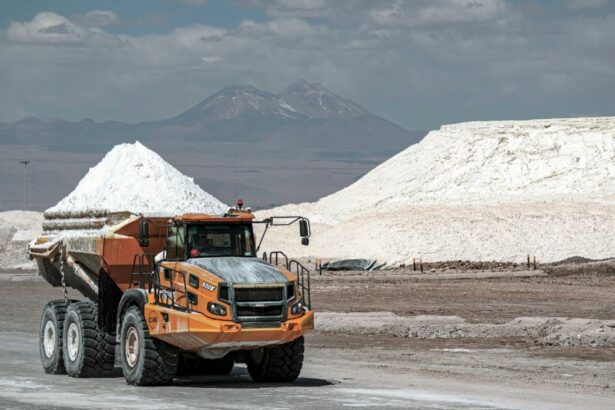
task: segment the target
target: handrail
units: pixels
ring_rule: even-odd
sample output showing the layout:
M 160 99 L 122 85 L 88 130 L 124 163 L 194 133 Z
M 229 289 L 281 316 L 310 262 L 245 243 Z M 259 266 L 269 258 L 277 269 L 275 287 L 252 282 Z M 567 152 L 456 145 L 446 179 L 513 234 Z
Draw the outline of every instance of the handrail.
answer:
M 300 288 L 303 301 L 306 307 L 311 310 L 311 293 L 310 272 L 308 268 L 307 268 L 297 260 L 293 259 L 294 260 L 289 261 L 287 267 L 289 271 L 292 271 L 293 266 L 295 266 L 296 270 L 295 272 L 297 276 L 298 286 Z M 307 285 L 306 282 L 306 276 L 307 278 Z
M 152 272 L 155 266 L 155 255 L 152 253 L 142 253 L 140 254 L 135 254 L 133 258 L 132 270 L 131 271 L 131 276 L 139 275 L 139 285 L 141 289 L 145 289 L 144 278 L 144 274 L 148 273 L 148 282 L 147 289 L 149 290 L 152 285 Z M 147 266 L 153 269 L 145 269 L 145 263 L 143 262 L 147 262 Z M 136 270 L 137 266 L 139 267 L 139 271 Z M 132 280 L 131 283 L 132 286 Z
M 160 270 L 158 266 L 155 267 L 154 272 L 155 283 L 153 287 L 155 304 L 170 306 L 174 309 L 184 309 L 189 312 L 192 312 L 192 304 L 188 297 L 186 276 L 186 272 L 181 271 L 171 268 L 162 266 L 162 269 L 172 272 L 169 279 L 169 286 L 162 284 L 160 280 Z M 162 302 L 161 292 L 165 290 L 169 291 L 170 293 L 171 304 Z M 176 302 L 175 292 L 183 293 L 185 302 L 185 307 Z M 175 273 L 182 277 L 183 292 L 175 287 L 178 282 L 175 281 Z M 166 293 L 164 297 L 168 298 L 169 297 Z
M 290 270 L 289 263 L 289 259 L 287 255 L 282 251 L 273 251 L 269 253 L 268 257 L 268 261 L 271 265 L 272 264 L 272 260 L 274 255 L 275 255 L 275 265 L 279 265 L 279 255 L 280 255 L 285 258 L 286 264 L 285 262 L 285 267 Z

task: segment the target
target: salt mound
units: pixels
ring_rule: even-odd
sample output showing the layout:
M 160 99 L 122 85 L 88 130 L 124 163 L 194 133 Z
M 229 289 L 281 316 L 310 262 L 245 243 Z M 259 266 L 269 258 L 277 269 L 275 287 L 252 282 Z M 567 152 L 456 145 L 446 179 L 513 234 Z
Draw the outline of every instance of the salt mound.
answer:
M 149 215 L 172 215 L 192 212 L 218 214 L 226 212 L 229 208 L 216 198 L 203 190 L 190 178 L 184 175 L 154 152 L 147 148 L 138 141 L 133 144 L 121 144 L 114 147 L 95 167 L 91 168 L 72 192 L 57 204 L 45 211 L 51 213 L 101 211 L 127 211 Z
M 334 223 L 368 213 L 389 211 L 413 205 L 475 205 L 545 201 L 550 202 L 612 201 L 615 195 L 615 117 L 601 117 L 520 121 L 471 122 L 442 126 L 440 130 L 432 131 L 419 143 L 408 148 L 380 165 L 350 186 L 324 198 L 312 205 L 289 206 L 281 207 L 290 211 L 312 208 L 315 218 L 324 217 L 323 223 Z
M 413 257 L 424 257 L 429 260 L 463 259 L 484 260 L 523 260 L 528 253 L 536 254 L 541 261 L 552 261 L 578 254 L 594 258 L 611 257 L 615 251 L 615 203 L 615 117 L 519 121 L 473 122 L 442 126 L 440 130 L 430 132 L 421 142 L 408 148 L 380 165 L 352 185 L 314 203 L 291 205 L 260 212 L 258 216 L 299 214 L 311 218 L 313 225 L 312 247 L 296 246 L 295 232 L 270 233 L 264 245 L 268 250 L 289 249 L 293 256 L 350 257 L 375 258 L 392 263 L 406 263 Z
M 0 269 L 35 269 L 36 263 L 28 258 L 27 251 L 27 243 L 37 237 L 41 232 L 41 225 L 43 218 L 42 213 L 38 212 L 24 211 L 6 211 L 0 213 Z

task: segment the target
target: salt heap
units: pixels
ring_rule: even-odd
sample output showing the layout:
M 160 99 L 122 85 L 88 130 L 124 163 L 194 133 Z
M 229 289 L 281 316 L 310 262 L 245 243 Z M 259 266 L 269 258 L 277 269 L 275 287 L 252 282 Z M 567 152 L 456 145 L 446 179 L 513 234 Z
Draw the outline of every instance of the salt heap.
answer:
M 190 178 L 184 175 L 154 152 L 137 141 L 133 144 L 126 143 L 115 146 L 95 167 L 91 168 L 72 192 L 53 207 L 45 211 L 50 214 L 96 211 L 107 211 L 111 212 L 126 211 L 148 215 L 173 215 L 185 213 L 204 213 L 219 214 L 227 211 L 228 207 L 216 198 L 203 190 Z
M 42 213 L 29 211 L 6 211 L 0 213 L 0 269 L 36 269 L 36 263 L 28 258 L 27 251 L 27 244 L 41 233 L 41 224 L 43 220 Z
M 414 257 L 432 261 L 458 259 L 523 261 L 527 254 L 536 255 L 542 261 L 552 261 L 575 255 L 597 258 L 614 256 L 615 246 L 615 117 L 519 121 L 474 122 L 443 126 L 440 130 L 430 132 L 420 143 L 412 146 L 380 165 L 355 183 L 314 203 L 290 205 L 262 212 L 258 216 L 299 214 L 311 218 L 313 235 L 311 247 L 300 247 L 291 236 L 294 232 L 272 232 L 265 245 L 269 250 L 288 249 L 293 256 L 315 256 L 337 258 L 374 258 L 391 263 L 407 263 Z

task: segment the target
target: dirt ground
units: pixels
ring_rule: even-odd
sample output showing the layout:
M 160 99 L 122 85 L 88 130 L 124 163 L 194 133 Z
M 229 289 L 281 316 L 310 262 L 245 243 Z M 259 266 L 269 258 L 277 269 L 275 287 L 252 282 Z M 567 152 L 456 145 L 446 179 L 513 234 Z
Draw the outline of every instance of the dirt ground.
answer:
M 347 272 L 325 273 L 321 276 L 315 275 L 312 281 L 313 291 L 313 303 L 315 311 L 359 312 L 388 311 L 404 315 L 456 315 L 472 322 L 501 323 L 520 316 L 560 316 L 582 318 L 615 319 L 615 276 L 588 275 L 582 274 L 566 276 L 533 276 L 521 277 L 509 275 L 489 278 L 472 278 L 472 276 L 480 276 L 482 272 L 472 272 L 460 279 L 452 279 L 451 274 L 399 274 L 395 271 L 375 271 L 371 272 Z M 526 275 L 542 275 L 541 271 L 529 271 Z
M 61 291 L 34 277 L 0 274 L 0 324 L 3 330 L 0 336 L 0 408 L 126 407 L 139 408 L 165 403 L 174 408 L 197 408 L 201 405 L 196 390 L 205 392 L 211 408 L 291 408 L 298 402 L 302 408 L 375 407 L 404 408 L 615 408 L 615 343 L 611 337 L 615 327 L 615 276 L 602 272 L 571 270 L 565 274 L 517 269 L 451 269 L 430 271 L 422 274 L 404 269 L 368 272 L 326 272 L 312 277 L 312 303 L 317 315 L 317 330 L 306 337 L 306 365 L 298 383 L 292 386 L 265 386 L 255 389 L 240 366 L 227 378 L 178 381 L 171 387 L 145 391 L 126 386 L 121 378 L 92 381 L 45 375 L 39 365 L 37 340 L 40 312 L 47 300 L 61 298 Z M 49 396 L 51 389 L 67 390 L 72 397 L 70 405 L 64 405 L 61 398 Z M 557 333 L 574 332 L 572 339 L 563 338 L 551 339 L 545 329 Z M 83 391 L 96 383 L 99 395 L 85 396 Z M 173 400 L 165 402 L 172 391 Z

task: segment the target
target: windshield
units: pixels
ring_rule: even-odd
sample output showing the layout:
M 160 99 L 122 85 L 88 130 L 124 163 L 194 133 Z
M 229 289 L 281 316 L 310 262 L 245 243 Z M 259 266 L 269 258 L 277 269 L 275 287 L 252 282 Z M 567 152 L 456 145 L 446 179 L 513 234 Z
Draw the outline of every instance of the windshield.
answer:
M 229 256 L 252 257 L 255 255 L 252 231 L 250 225 L 240 224 L 196 224 L 192 225 L 188 225 L 187 234 L 188 248 L 188 257 L 192 258 L 201 257 L 216 257 Z

